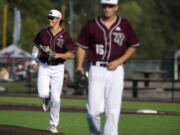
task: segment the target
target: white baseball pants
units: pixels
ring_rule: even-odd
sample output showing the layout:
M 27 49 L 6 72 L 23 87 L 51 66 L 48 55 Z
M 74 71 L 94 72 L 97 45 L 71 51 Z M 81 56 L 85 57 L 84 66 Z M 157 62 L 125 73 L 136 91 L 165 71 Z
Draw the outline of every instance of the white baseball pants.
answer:
M 49 96 L 51 100 L 50 117 L 50 125 L 54 124 L 52 125 L 58 126 L 59 122 L 60 104 L 60 97 L 62 89 L 64 77 L 64 66 L 65 65 L 61 64 L 55 66 L 51 66 L 46 64 L 40 63 L 38 74 L 38 91 L 39 97 L 44 98 L 49 98 Z
M 87 117 L 90 131 L 90 135 L 118 135 L 118 126 L 120 114 L 121 105 L 123 89 L 124 85 L 124 70 L 122 65 L 115 69 L 117 70 L 111 71 L 107 70 L 107 68 L 98 66 L 92 66 L 90 67 L 89 76 L 88 98 L 87 107 L 88 112 Z M 100 123 L 100 114 L 102 113 L 105 112 L 105 116 L 106 120 L 103 133 L 101 130 Z

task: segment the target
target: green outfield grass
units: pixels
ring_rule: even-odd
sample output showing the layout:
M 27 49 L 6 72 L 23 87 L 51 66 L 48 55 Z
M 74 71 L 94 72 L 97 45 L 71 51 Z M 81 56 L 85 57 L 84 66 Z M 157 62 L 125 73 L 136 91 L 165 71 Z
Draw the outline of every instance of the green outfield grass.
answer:
M 12 82 L 1 82 L 1 87 L 3 87 L 7 88 L 8 92 L 17 93 L 27 93 L 28 92 L 28 88 L 24 85 L 28 82 L 24 81 L 14 81 Z
M 48 123 L 49 119 L 49 113 L 47 112 L 42 112 L 24 111 L 10 111 L 12 112 L 6 111 L 0 111 L 0 124 L 5 125 L 9 125 L 14 126 L 16 125 L 20 127 L 24 127 L 28 128 L 37 129 L 47 130 L 47 129 L 49 125 Z M 88 131 L 88 128 L 86 122 L 85 114 L 81 113 L 61 113 L 60 116 L 60 124 L 59 128 L 67 135 L 86 135 Z
M 120 135 L 179 135 L 180 131 L 179 124 L 180 117 L 178 116 L 169 116 L 147 115 L 122 115 L 122 119 L 120 123 L 120 130 L 122 134 Z
M 180 131 L 179 125 L 180 117 L 176 116 L 165 116 L 145 115 L 121 115 L 119 130 L 121 133 L 121 135 L 179 135 Z M 44 112 L 24 111 L 0 111 L 0 124 L 3 125 L 17 126 L 35 129 L 41 129 L 46 130 L 48 126 L 48 122 L 49 114 L 48 112 Z M 88 128 L 86 120 L 86 116 L 85 113 L 61 113 L 60 122 L 60 126 L 61 131 L 65 133 L 65 135 L 88 135 Z
M 8 97 L 0 97 L 0 103 L 11 103 L 16 104 L 14 103 L 19 104 L 34 104 L 38 105 L 42 104 L 42 99 L 41 99 L 37 97 L 10 97 L 6 96 Z M 85 106 L 86 101 L 85 100 L 73 99 L 61 99 L 61 104 L 64 106 L 81 106 L 79 107 L 83 106 L 81 107 Z
M 122 106 L 122 108 L 131 109 L 154 109 L 160 111 L 171 111 L 180 112 L 180 103 L 170 103 L 148 102 L 125 101 L 123 101 Z M 26 104 L 35 104 L 39 105 L 42 104 L 42 100 L 37 97 L 0 97 L 0 103 L 9 103 Z M 77 99 L 62 99 L 61 102 L 62 106 L 74 106 L 85 107 L 86 101 L 87 100 Z

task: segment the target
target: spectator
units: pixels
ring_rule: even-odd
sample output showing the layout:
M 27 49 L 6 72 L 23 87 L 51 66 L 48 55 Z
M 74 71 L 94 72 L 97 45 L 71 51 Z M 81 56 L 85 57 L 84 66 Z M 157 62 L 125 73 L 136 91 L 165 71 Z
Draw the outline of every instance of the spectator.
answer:
M 18 80 L 23 80 L 26 76 L 26 72 L 24 67 L 20 64 L 19 64 L 16 70 L 16 74 L 18 78 Z
M 7 68 L 8 67 L 1 67 L 0 70 L 0 80 L 7 81 L 9 80 L 9 72 Z

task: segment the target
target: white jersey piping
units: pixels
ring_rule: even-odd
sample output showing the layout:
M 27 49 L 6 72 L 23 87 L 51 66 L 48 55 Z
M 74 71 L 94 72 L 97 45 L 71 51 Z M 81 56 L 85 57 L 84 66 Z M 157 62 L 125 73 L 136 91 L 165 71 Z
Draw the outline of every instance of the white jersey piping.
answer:
M 98 21 L 98 18 L 95 19 L 95 20 L 98 26 L 103 32 L 105 42 L 105 46 L 104 44 L 105 48 L 104 53 L 101 59 L 102 60 L 104 60 L 106 55 L 107 47 L 107 38 L 106 33 L 104 29 Z
M 109 43 L 109 50 L 108 55 L 106 60 L 108 61 L 110 57 L 112 46 L 112 36 L 111 35 L 114 29 L 119 25 L 120 25 L 121 21 L 121 17 L 116 18 L 118 19 L 118 21 L 116 25 L 110 30 L 109 35 L 110 42 Z

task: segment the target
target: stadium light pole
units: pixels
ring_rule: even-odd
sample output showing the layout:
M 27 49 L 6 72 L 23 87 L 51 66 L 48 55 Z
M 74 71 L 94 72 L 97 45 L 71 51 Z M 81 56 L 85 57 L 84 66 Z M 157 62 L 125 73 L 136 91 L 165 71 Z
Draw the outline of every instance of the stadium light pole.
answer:
M 72 0 L 69 0 L 69 31 L 71 35 L 73 32 L 73 4 Z
M 8 9 L 8 5 L 6 0 L 5 0 L 3 10 L 3 27 L 2 25 L 3 29 L 2 27 L 3 32 L 2 37 L 2 48 L 6 48 L 7 42 L 7 21 Z
M 62 4 L 62 6 L 60 8 L 61 14 L 62 12 L 62 18 L 64 22 L 65 20 L 65 12 L 66 8 L 64 4 Z M 64 25 L 66 24 L 63 23 L 62 25 L 65 27 Z

